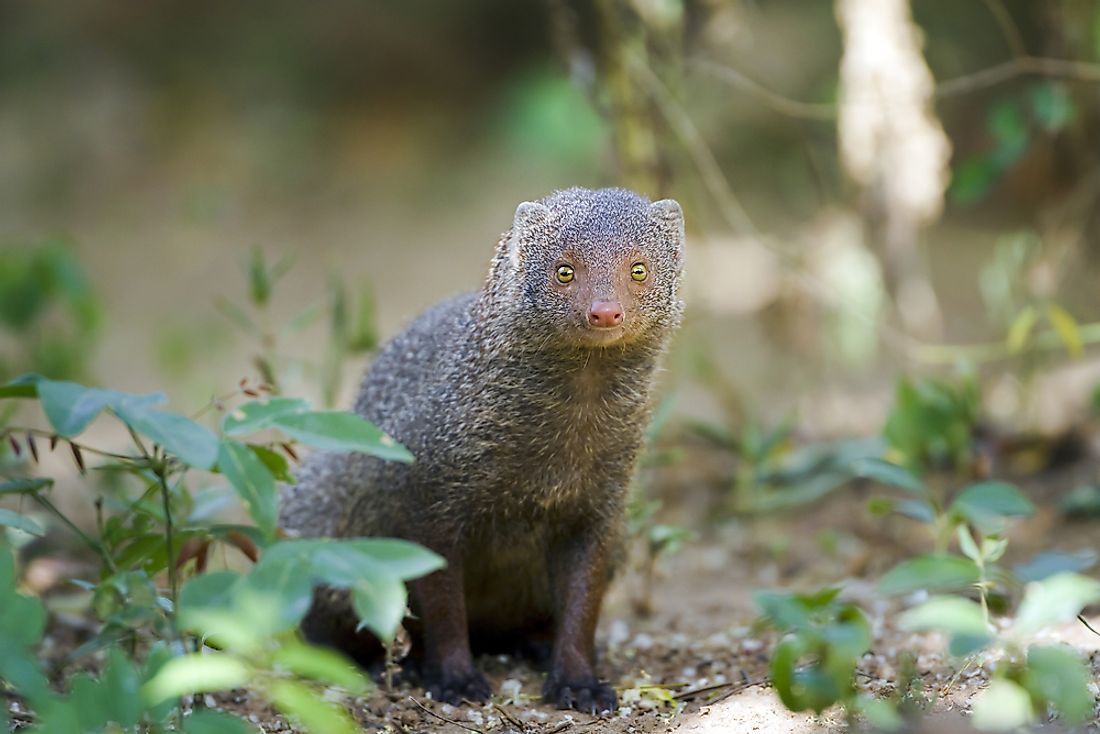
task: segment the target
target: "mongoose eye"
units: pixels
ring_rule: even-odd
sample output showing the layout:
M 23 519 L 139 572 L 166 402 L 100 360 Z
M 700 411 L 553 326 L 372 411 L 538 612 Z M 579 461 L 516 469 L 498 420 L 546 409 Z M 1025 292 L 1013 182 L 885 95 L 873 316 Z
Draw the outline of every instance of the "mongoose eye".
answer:
M 633 265 L 631 269 L 631 276 L 634 281 L 638 282 L 642 282 L 646 280 L 648 276 L 648 269 L 644 263 L 638 262 Z
M 556 278 L 559 283 L 567 284 L 574 280 L 575 274 L 574 267 L 567 265 L 560 265 L 556 271 Z

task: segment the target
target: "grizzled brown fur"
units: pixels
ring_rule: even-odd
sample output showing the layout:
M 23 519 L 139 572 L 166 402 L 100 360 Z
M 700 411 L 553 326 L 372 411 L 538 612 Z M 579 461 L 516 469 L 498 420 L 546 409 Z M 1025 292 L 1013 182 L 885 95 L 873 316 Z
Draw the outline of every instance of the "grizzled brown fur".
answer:
M 620 544 L 626 494 L 649 415 L 654 373 L 682 310 L 679 290 L 684 226 L 679 205 L 670 200 L 653 203 L 626 190 L 573 188 L 518 206 L 512 228 L 501 237 L 484 289 L 450 299 L 428 310 L 385 347 L 365 378 L 354 409 L 413 451 L 415 464 L 386 462 L 361 454 L 330 453 L 311 456 L 284 497 L 283 525 L 306 536 L 394 536 L 421 543 L 447 558 L 448 568 L 410 584 L 425 684 L 437 700 L 487 699 L 489 686 L 472 661 L 470 639 L 527 638 L 543 630 L 552 641 L 545 697 L 560 706 L 595 711 L 614 708 L 615 693 L 594 674 L 594 634 L 598 611 Z M 321 594 L 303 628 L 313 639 L 351 649 L 359 642 L 348 605 Z M 594 329 L 596 303 L 621 305 L 620 326 Z M 570 266 L 575 277 L 565 284 L 555 278 L 560 266 Z M 639 262 L 648 273 L 641 283 L 630 274 Z

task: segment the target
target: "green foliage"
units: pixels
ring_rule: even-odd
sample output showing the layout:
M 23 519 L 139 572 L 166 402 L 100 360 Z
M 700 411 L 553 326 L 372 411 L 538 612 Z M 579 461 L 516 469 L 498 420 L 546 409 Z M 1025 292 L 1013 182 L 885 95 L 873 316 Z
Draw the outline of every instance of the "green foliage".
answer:
M 980 419 L 981 397 L 976 380 L 971 376 L 955 381 L 950 381 L 933 378 L 901 379 L 896 389 L 895 402 L 884 427 L 884 436 L 890 448 L 907 468 L 918 471 L 941 466 L 958 470 L 968 465 L 971 456 L 973 435 Z
M 742 431 L 735 433 L 720 426 L 697 424 L 692 427 L 701 437 L 734 455 L 738 461 L 735 479 L 730 497 L 730 508 L 733 512 L 750 514 L 779 512 L 816 502 L 835 490 L 848 484 L 851 479 L 851 466 L 855 461 L 881 454 L 881 442 L 875 439 L 847 439 L 806 446 L 793 446 L 793 426 L 789 421 L 770 429 L 763 429 L 756 421 L 749 421 Z
M 0 341 L 0 380 L 9 379 L 20 372 L 33 370 L 61 378 L 75 378 L 84 376 L 86 364 L 101 331 L 101 305 L 89 287 L 85 273 L 74 257 L 69 242 L 51 242 L 36 247 L 0 246 L 0 336 L 5 336 Z
M 987 128 L 993 144 L 991 148 L 961 161 L 956 168 L 949 190 L 950 200 L 959 205 L 972 205 L 986 198 L 1000 179 L 1024 157 L 1035 140 L 1036 134 L 1056 135 L 1069 126 L 1078 113 L 1064 83 L 1052 79 L 1035 83 L 1022 96 L 1005 99 L 991 108 L 987 121 Z
M 291 443 L 369 453 L 384 459 L 411 461 L 413 456 L 376 427 L 351 413 L 312 410 L 305 401 L 269 396 L 242 383 L 240 393 L 257 395 L 221 419 L 222 437 L 189 417 L 157 409 L 166 401 L 162 394 L 139 395 L 28 376 L 0 389 L 0 397 L 37 400 L 51 426 L 50 444 L 65 442 L 82 472 L 88 469 L 85 456 L 107 458 L 100 468 L 132 478 L 137 496 L 100 496 L 96 532 L 86 534 L 54 506 L 48 495 L 53 481 L 47 478 L 5 478 L 0 494 L 22 494 L 47 508 L 103 561 L 99 580 L 80 583 L 89 593 L 89 608 L 103 624 L 99 633 L 72 654 L 74 658 L 105 653 L 101 676 L 73 675 L 67 696 L 50 690 L 34 655 L 46 618 L 41 602 L 15 593 L 15 570 L 6 547 L 0 560 L 0 677 L 25 699 L 37 718 L 33 731 L 135 731 L 163 725 L 178 712 L 181 695 L 249 686 L 265 694 L 286 715 L 315 731 L 356 731 L 346 711 L 321 697 L 320 688 L 334 685 L 354 695 L 366 689 L 367 681 L 348 661 L 333 653 L 304 645 L 295 632 L 319 584 L 349 591 L 362 624 L 384 641 L 392 639 L 406 611 L 405 581 L 441 568 L 443 559 L 418 546 L 399 540 L 275 540 L 278 505 L 277 480 L 289 479 L 285 452 L 292 454 Z M 218 524 L 202 506 L 217 494 L 191 492 L 187 483 L 197 469 L 221 474 L 256 525 Z M 80 434 L 105 412 L 129 429 L 134 448 L 130 454 L 108 454 L 78 442 Z M 258 562 L 247 574 L 225 571 L 200 573 L 181 585 L 184 570 L 204 571 L 211 544 L 231 545 Z M 206 715 L 186 719 L 182 731 L 236 732 L 248 729 L 230 716 Z M 5 510 L 0 525 L 41 533 L 43 529 L 32 518 Z M 34 431 L 8 427 L 3 438 L 33 446 Z M 200 642 L 214 646 L 214 651 L 198 653 Z M 269 439 L 252 443 L 257 432 L 265 432 Z
M 856 473 L 919 497 L 906 500 L 922 510 L 903 513 L 935 526 L 939 552 L 904 560 L 881 578 L 878 587 L 885 594 L 905 594 L 919 590 L 962 593 L 976 590 L 979 601 L 960 595 L 934 596 L 902 614 L 898 623 L 902 630 L 943 632 L 949 639 L 949 652 L 954 656 L 967 656 L 995 644 L 1003 650 L 1004 663 L 998 666 L 995 679 L 973 704 L 974 724 L 983 729 L 1012 730 L 1034 721 L 1049 706 L 1073 723 L 1085 721 L 1092 713 L 1093 700 L 1088 688 L 1088 671 L 1076 653 L 1064 648 L 1027 647 L 1026 657 L 1021 651 L 1027 640 L 1044 627 L 1073 620 L 1085 606 L 1100 601 L 1100 582 L 1074 573 L 1095 563 L 1095 553 L 1045 553 L 1017 567 L 1017 576 L 998 565 L 1009 543 L 1003 534 L 1010 518 L 1031 516 L 1036 507 L 1015 486 L 999 481 L 978 482 L 962 490 L 947 507 L 935 498 L 925 482 L 902 466 L 873 460 L 857 466 Z M 989 598 L 995 586 L 1018 587 L 1022 581 L 1030 581 L 1008 632 L 998 634 L 991 620 Z M 946 541 L 953 534 L 961 555 L 946 553 Z M 891 500 L 878 500 L 879 509 L 896 509 Z
M 758 592 L 754 598 L 766 622 L 785 635 L 773 651 L 770 669 L 772 683 L 785 706 L 792 711 L 811 710 L 819 714 L 831 705 L 840 704 L 851 712 L 863 712 L 873 718 L 876 725 L 890 729 L 900 726 L 900 719 L 893 711 L 858 693 L 854 683 L 857 662 L 871 645 L 870 627 L 862 611 L 854 605 L 838 600 L 839 589 L 831 588 L 808 594 L 771 592 Z
M 343 279 L 334 275 L 330 277 L 327 302 L 319 302 L 309 305 L 278 328 L 272 327 L 272 309 L 277 300 L 273 297 L 276 287 L 292 266 L 292 261 L 286 257 L 270 264 L 261 248 L 253 248 L 244 268 L 248 283 L 248 301 L 245 306 L 221 297 L 216 304 L 219 312 L 242 333 L 256 343 L 259 352 L 253 357 L 265 383 L 277 393 L 284 389 L 284 375 L 293 372 L 304 372 L 318 379 L 324 404 L 329 407 L 334 404 L 342 383 L 344 362 L 350 356 L 370 352 L 378 346 L 375 299 L 368 283 L 364 284 L 354 296 L 350 295 Z M 284 339 L 295 336 L 319 320 L 327 312 L 328 344 L 317 362 L 292 359 L 281 352 L 279 346 Z

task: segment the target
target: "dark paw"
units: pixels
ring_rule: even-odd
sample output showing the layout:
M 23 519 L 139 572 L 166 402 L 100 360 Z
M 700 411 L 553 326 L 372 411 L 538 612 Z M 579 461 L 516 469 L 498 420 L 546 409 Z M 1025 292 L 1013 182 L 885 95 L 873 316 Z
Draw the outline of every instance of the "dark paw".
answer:
M 444 702 L 454 705 L 459 705 L 465 700 L 481 703 L 487 702 L 491 694 L 490 686 L 484 676 L 476 670 L 460 674 L 449 674 L 429 675 L 425 676 L 424 685 L 426 690 L 434 701 Z
M 617 699 L 613 687 L 594 679 L 578 681 L 560 681 L 552 674 L 547 680 L 543 690 L 544 700 L 560 709 L 573 709 L 589 714 L 596 715 L 606 712 L 611 713 L 617 709 Z

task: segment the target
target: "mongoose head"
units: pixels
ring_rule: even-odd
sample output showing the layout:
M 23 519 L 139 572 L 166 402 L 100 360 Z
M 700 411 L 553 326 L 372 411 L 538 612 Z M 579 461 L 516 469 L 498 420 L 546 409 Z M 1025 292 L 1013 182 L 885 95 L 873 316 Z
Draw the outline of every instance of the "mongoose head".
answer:
M 670 199 L 654 202 L 625 189 L 570 189 L 556 192 L 539 201 L 519 204 L 511 230 L 502 238 L 490 277 L 489 288 L 498 292 L 496 317 L 520 321 L 511 326 L 538 337 L 547 348 L 605 348 L 663 335 L 678 323 L 682 308 L 679 292 L 684 241 L 683 215 L 678 203 Z

